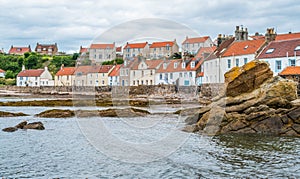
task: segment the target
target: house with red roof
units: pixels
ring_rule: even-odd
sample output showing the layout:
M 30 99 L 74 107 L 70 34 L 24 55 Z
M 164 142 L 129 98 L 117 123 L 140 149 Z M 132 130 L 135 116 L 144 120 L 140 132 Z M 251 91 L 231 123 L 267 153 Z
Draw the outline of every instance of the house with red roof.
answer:
M 176 39 L 173 40 L 175 41 L 168 41 L 158 42 L 154 42 L 150 45 L 149 50 L 150 48 L 149 53 L 150 59 L 156 59 L 169 58 L 175 53 L 179 53 L 179 47 L 176 41 Z
M 268 44 L 261 52 L 256 58 L 267 62 L 270 64 L 270 68 L 273 72 L 274 75 L 277 75 L 282 72 L 282 70 L 288 67 L 293 66 L 300 66 L 300 38 L 296 39 L 294 39 L 277 41 L 273 41 Z
M 155 83 L 155 75 L 157 70 L 163 62 L 163 60 L 151 60 L 149 59 L 147 60 L 143 58 L 136 58 L 135 60 L 136 62 L 131 66 L 130 71 L 130 86 L 149 85 L 154 85 Z
M 112 65 L 93 65 L 91 66 L 77 66 L 74 72 L 74 76 L 73 85 L 78 86 L 107 86 L 109 85 L 108 80 L 108 75 L 112 70 L 114 66 Z
M 76 67 L 64 67 L 64 65 L 62 65 L 60 69 L 55 75 L 54 80 L 55 86 L 73 86 L 74 76 L 74 74 Z
M 111 43 L 113 44 L 91 44 L 88 51 L 89 51 L 89 58 L 92 62 L 97 63 L 101 63 L 105 61 L 110 61 L 116 59 L 116 48 L 115 43 Z
M 115 66 L 108 75 L 109 79 L 108 82 L 110 87 L 111 86 L 119 86 L 120 84 L 120 79 L 119 77 L 120 73 L 120 69 L 122 65 L 119 64 Z
M 88 48 L 80 46 L 79 52 L 80 56 L 82 54 L 86 54 L 88 52 Z
M 54 81 L 51 74 L 46 66 L 44 69 L 32 69 L 26 70 L 24 66 L 23 65 L 22 70 L 17 76 L 17 86 L 28 86 L 32 87 L 49 86 L 54 86 Z
M 35 50 L 36 53 L 43 55 L 48 55 L 52 56 L 58 53 L 58 48 L 57 43 L 51 44 L 43 44 L 37 43 Z
M 149 58 L 149 46 L 148 42 L 138 43 L 130 43 L 126 42 L 128 43 L 124 46 L 123 53 L 123 59 L 128 59 L 132 60 L 136 57 L 141 56 L 139 57 Z
M 279 74 L 281 77 L 292 80 L 298 83 L 299 85 L 300 83 L 300 66 L 289 66 L 287 67 L 281 72 Z
M 213 42 L 209 36 L 199 37 L 195 37 L 189 38 L 187 35 L 186 38 L 182 43 L 182 56 L 184 56 L 184 54 L 189 54 L 196 55 L 200 48 L 205 47 L 210 47 L 214 46 Z
M 17 47 L 12 45 L 8 53 L 9 54 L 20 55 L 24 55 L 24 53 L 29 52 L 31 52 L 31 48 L 30 45 L 27 47 Z
M 164 60 L 162 64 L 160 66 L 156 71 L 155 78 L 155 83 L 156 85 L 161 84 L 171 84 L 179 86 L 191 86 L 196 85 L 196 76 L 200 69 L 201 65 L 200 61 L 195 59 L 189 60 L 175 59 L 173 60 Z
M 0 78 L 4 78 L 5 77 L 5 73 L 6 73 L 4 70 L 0 69 Z

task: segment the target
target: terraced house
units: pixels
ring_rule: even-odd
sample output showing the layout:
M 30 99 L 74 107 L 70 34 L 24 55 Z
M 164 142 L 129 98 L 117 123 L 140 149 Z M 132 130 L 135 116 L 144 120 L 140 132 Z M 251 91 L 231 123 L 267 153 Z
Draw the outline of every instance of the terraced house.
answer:
M 115 43 L 111 43 L 113 44 L 91 44 L 88 50 L 89 54 L 89 58 L 92 62 L 97 63 L 101 63 L 105 61 L 110 61 L 116 59 L 116 50 Z
M 212 47 L 214 46 L 213 42 L 209 36 L 199 37 L 197 37 L 189 38 L 188 35 L 182 44 L 182 56 L 184 56 L 186 54 L 196 55 L 200 48 L 207 47 Z
M 140 43 L 128 43 L 128 41 L 123 50 L 123 59 L 128 59 L 132 60 L 136 57 L 138 56 L 146 58 L 149 58 L 149 46 L 148 42 Z
M 74 73 L 76 68 L 74 67 L 64 67 L 64 65 L 62 65 L 59 71 L 56 73 L 54 81 L 56 87 L 57 86 L 71 86 L 73 85 L 74 77 L 75 79 Z
M 50 72 L 49 72 L 47 67 L 46 67 L 43 69 L 35 69 L 25 70 L 25 67 L 23 66 L 22 70 L 17 76 L 17 82 L 16 80 L 17 86 L 29 86 L 33 87 L 48 86 L 54 86 L 54 81 Z
M 151 59 L 158 59 L 169 58 L 175 53 L 179 53 L 179 47 L 176 41 L 176 39 L 174 39 L 174 41 L 155 42 L 153 42 L 150 46 L 150 54 L 149 54 Z

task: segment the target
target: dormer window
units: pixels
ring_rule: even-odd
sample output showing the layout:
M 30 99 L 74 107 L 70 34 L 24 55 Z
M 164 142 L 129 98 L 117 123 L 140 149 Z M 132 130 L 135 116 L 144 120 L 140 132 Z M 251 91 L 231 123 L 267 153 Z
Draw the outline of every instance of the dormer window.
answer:
M 43 48 L 43 51 L 46 51 L 46 48 Z
M 244 48 L 245 51 L 249 46 L 247 44 Z
M 185 62 L 182 63 L 182 68 L 185 68 L 186 66 Z
M 21 48 L 17 48 L 17 50 L 18 52 L 22 50 Z
M 167 63 L 164 63 L 163 66 L 164 69 L 168 68 L 167 67 Z
M 274 52 L 275 49 L 273 48 L 271 48 L 267 50 L 266 53 L 266 54 L 270 54 Z
M 293 50 L 296 51 L 300 51 L 300 45 L 299 45 Z
M 191 68 L 195 68 L 195 62 L 193 60 L 191 63 Z

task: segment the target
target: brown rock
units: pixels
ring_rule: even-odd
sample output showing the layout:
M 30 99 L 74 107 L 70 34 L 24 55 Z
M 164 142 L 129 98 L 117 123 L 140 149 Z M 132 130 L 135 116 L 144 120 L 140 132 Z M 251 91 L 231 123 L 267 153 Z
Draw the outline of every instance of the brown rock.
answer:
M 14 113 L 8 112 L 0 111 L 0 117 L 14 117 L 23 116 L 27 116 L 29 115 L 20 112 L 18 113 Z
M 2 129 L 2 131 L 7 132 L 14 132 L 18 130 L 18 128 L 14 127 L 9 127 Z
M 215 135 L 220 133 L 221 125 L 222 121 L 227 119 L 224 119 L 226 114 L 224 108 L 222 108 L 217 106 L 213 108 L 207 113 L 209 114 L 208 117 L 207 122 L 204 129 L 203 130 L 204 133 L 208 135 Z
M 53 109 L 49 110 L 48 110 L 40 113 L 34 116 L 45 118 L 63 118 L 74 117 L 75 115 L 74 111 L 70 110 Z
M 237 96 L 243 93 L 248 93 L 260 87 L 260 85 L 266 81 L 267 80 L 273 77 L 273 74 L 269 67 L 267 63 L 262 61 L 254 60 L 239 68 L 239 67 L 232 68 L 229 72 L 225 73 L 225 82 L 227 85 L 226 92 L 226 96 Z
M 20 123 L 15 126 L 15 127 L 19 129 L 23 129 L 26 124 L 27 126 L 27 121 L 24 121 Z
M 291 111 L 287 114 L 294 122 L 300 124 L 300 107 L 297 107 L 297 108 Z
M 293 124 L 292 127 L 293 131 L 294 129 L 299 135 L 300 133 L 300 124 Z
M 200 130 L 199 129 L 198 126 L 194 124 L 195 125 L 188 125 L 183 128 L 182 131 L 192 133 L 192 132 L 196 132 Z
M 44 130 L 45 129 L 44 126 L 42 122 L 32 122 L 34 123 L 29 123 L 22 128 L 25 129 L 31 129 L 40 130 Z
M 259 133 L 269 134 L 273 134 L 277 135 L 280 134 L 281 129 L 283 126 L 282 122 L 281 121 L 280 117 L 276 116 L 272 117 L 271 117 L 256 123 L 251 126 L 251 128 L 252 128 Z

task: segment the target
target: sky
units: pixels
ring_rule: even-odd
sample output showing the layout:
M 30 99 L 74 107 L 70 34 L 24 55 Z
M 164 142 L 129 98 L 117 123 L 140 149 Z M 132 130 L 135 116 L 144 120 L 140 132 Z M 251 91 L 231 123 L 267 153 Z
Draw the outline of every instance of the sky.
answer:
M 60 51 L 71 53 L 78 51 L 81 45 L 85 47 L 92 43 L 116 42 L 117 45 L 123 45 L 128 41 L 143 40 L 147 41 L 152 39 L 161 40 L 172 40 L 176 39 L 178 44 L 180 45 L 185 36 L 204 36 L 209 35 L 212 39 L 216 38 L 218 34 L 224 34 L 229 35 L 234 33 L 235 26 L 240 25 L 247 27 L 250 35 L 257 32 L 264 34 L 267 28 L 274 28 L 278 34 L 292 32 L 300 32 L 300 1 L 294 0 L 250 0 L 246 1 L 236 0 L 131 0 L 124 1 L 118 0 L 47 0 L 0 0 L 1 9 L 0 14 L 0 48 L 7 52 L 11 45 L 18 46 L 26 46 L 31 45 L 33 51 L 37 42 L 44 44 L 57 43 Z

